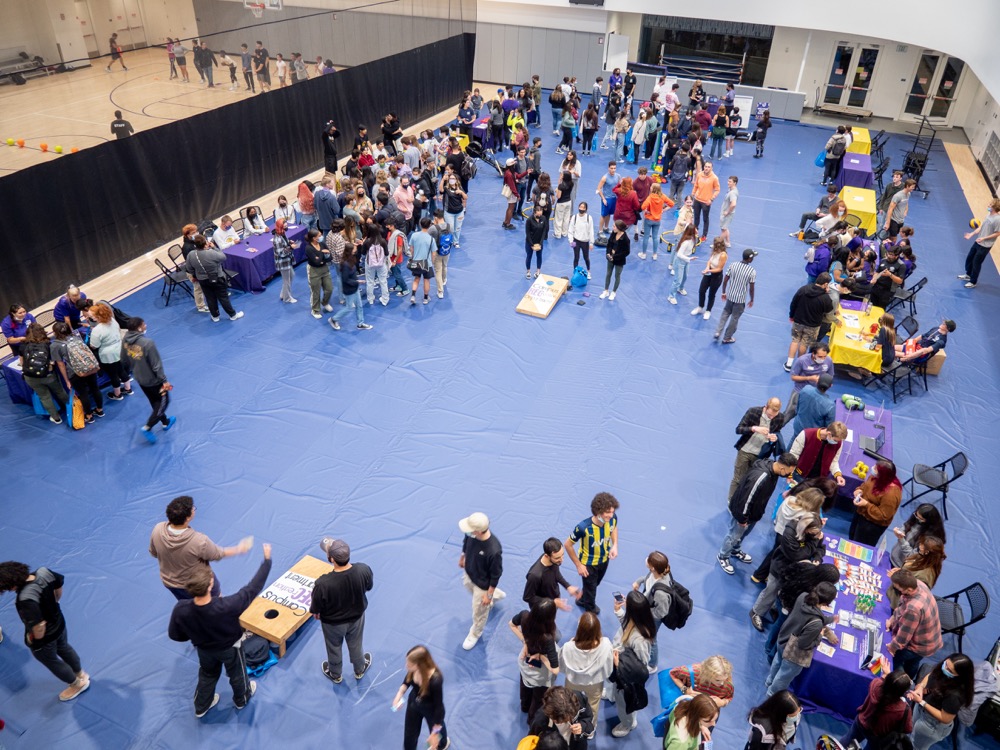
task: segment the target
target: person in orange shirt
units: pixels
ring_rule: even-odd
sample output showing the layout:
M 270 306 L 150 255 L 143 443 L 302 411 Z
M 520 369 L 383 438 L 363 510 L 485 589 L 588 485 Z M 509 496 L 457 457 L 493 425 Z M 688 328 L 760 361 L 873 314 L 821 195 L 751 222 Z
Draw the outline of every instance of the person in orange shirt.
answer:
M 673 202 L 663 194 L 660 184 L 654 183 L 650 188 L 650 193 L 643 202 L 641 207 L 643 212 L 643 232 L 641 249 L 637 256 L 641 259 L 646 259 L 646 247 L 648 240 L 652 237 L 653 249 L 652 259 L 656 261 L 660 231 L 660 224 L 663 210 L 673 206 Z
M 720 184 L 718 178 L 713 172 L 711 161 L 705 161 L 703 169 L 695 176 L 692 193 L 694 204 L 694 225 L 697 229 L 698 223 L 703 223 L 703 230 L 701 236 L 701 242 L 707 238 L 711 205 L 720 192 Z

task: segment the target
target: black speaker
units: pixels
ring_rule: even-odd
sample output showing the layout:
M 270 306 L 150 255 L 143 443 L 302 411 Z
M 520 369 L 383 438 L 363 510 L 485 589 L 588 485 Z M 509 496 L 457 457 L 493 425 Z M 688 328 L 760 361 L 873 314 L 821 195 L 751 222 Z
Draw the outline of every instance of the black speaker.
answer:
M 573 5 L 582 5 L 598 7 L 604 7 L 604 0 L 569 0 L 569 3 Z

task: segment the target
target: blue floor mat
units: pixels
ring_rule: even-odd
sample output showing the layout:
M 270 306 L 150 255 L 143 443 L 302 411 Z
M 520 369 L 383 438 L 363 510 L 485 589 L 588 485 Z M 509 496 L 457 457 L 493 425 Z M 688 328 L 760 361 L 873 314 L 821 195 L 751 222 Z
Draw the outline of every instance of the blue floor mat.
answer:
M 737 143 L 735 156 L 716 163 L 720 180 L 738 174 L 741 198 L 732 227 L 734 257 L 744 246 L 759 249 L 756 305 L 741 318 L 737 344 L 722 347 L 711 339 L 715 323 L 688 314 L 696 304 L 697 277 L 677 307 L 667 304 L 668 262 L 629 258 L 615 302 L 597 300 L 606 264 L 595 252 L 589 298 L 573 290 L 546 321 L 516 314 L 513 309 L 526 289 L 522 232 L 500 230 L 505 203 L 499 178 L 483 169 L 472 187 L 461 247 L 452 254 L 446 298 L 412 306 L 398 298 L 364 310 L 375 330 L 334 332 L 309 316 L 304 267 L 295 272 L 296 305 L 281 305 L 274 282 L 261 294 L 235 297 L 246 318 L 214 324 L 182 298 L 165 308 L 157 283 L 119 302 L 124 311 L 146 318 L 171 380 L 177 427 L 150 447 L 138 433 L 148 411 L 142 396 L 107 404 L 108 417 L 78 433 L 52 425 L 1 397 L 0 455 L 8 475 L 2 500 L 4 557 L 51 567 L 67 576 L 63 602 L 71 638 L 93 678 L 91 690 L 69 706 L 55 700 L 61 686 L 23 648 L 12 595 L 0 597 L 0 622 L 8 637 L 0 649 L 0 740 L 10 748 L 274 748 L 286 741 L 305 747 L 391 748 L 401 746 L 402 716 L 389 711 L 409 646 L 426 643 L 442 668 L 452 748 L 513 748 L 525 730 L 517 699 L 517 643 L 505 624 L 519 609 L 524 575 L 548 536 L 566 537 L 601 489 L 620 498 L 621 550 L 599 592 L 605 634 L 614 635 L 610 596 L 641 575 L 650 550 L 664 550 L 697 605 L 688 628 L 660 633 L 660 666 L 668 667 L 722 652 L 735 664 L 736 698 L 718 722 L 716 747 L 743 747 L 748 709 L 761 700 L 766 667 L 759 638 L 746 615 L 757 592 L 745 568 L 727 577 L 714 562 L 726 525 L 735 425 L 746 408 L 791 390 L 782 364 L 788 344 L 787 302 L 804 279 L 803 245 L 786 236 L 823 193 L 813 161 L 830 129 L 776 122 L 762 160 L 751 159 L 753 145 Z M 364 643 L 375 657 L 370 677 L 333 686 L 319 671 L 325 655 L 320 628 L 310 621 L 280 663 L 263 676 L 249 709 L 235 713 L 224 679 L 221 703 L 202 720 L 194 719 L 191 700 L 197 668 L 194 650 L 165 637 L 173 598 L 161 587 L 147 537 L 171 497 L 194 495 L 198 528 L 225 545 L 255 534 L 255 552 L 214 565 L 228 594 L 244 584 L 258 566 L 261 540 L 274 543 L 275 570 L 285 569 L 330 533 L 345 538 L 376 574 Z M 915 462 L 935 463 L 963 449 L 972 466 L 950 495 L 947 559 L 937 593 L 996 578 L 1000 524 L 986 485 L 1000 465 L 996 422 L 1000 364 L 997 346 L 985 346 L 1000 315 L 997 271 L 989 263 L 976 291 L 961 288 L 969 209 L 944 153 L 936 151 L 922 183 L 932 195 L 909 202 L 920 274 L 932 278 L 917 305 L 922 331 L 948 316 L 957 321 L 943 374 L 894 407 L 895 457 L 904 477 Z M 472 616 L 457 564 L 462 536 L 456 521 L 476 509 L 487 512 L 504 547 L 506 601 L 499 603 L 480 645 L 468 653 L 460 648 Z M 652 707 L 640 714 L 640 731 L 617 742 L 607 735 L 614 707 L 603 704 L 596 747 L 656 747 L 646 728 Z M 1000 630 L 996 608 L 965 637 L 965 652 L 983 658 Z M 584 158 L 579 197 L 597 207 L 595 189 L 610 150 Z M 572 251 L 554 238 L 545 248 L 544 272 L 570 276 Z M 824 716 L 807 716 L 798 744 L 809 748 L 821 731 L 841 734 L 846 727 Z M 543 129 L 545 168 L 557 171 L 556 139 Z M 754 555 L 763 553 L 771 535 L 757 531 L 745 546 Z M 559 614 L 561 633 L 574 633 L 578 612 Z M 897 161 L 905 142 L 894 134 L 885 150 Z M 838 379 L 832 391 L 860 393 L 856 382 Z M 873 390 L 860 395 L 878 405 L 889 394 Z M 847 519 L 834 515 L 831 529 L 846 532 Z M 995 747 L 975 738 L 966 746 Z

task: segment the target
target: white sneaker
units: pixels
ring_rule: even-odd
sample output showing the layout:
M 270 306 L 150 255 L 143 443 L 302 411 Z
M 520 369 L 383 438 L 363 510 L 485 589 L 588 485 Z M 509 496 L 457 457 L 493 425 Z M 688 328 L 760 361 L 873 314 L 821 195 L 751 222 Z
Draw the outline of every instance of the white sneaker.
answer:
M 673 305 L 677 305 L 677 301 L 675 297 L 671 295 L 671 296 L 668 297 L 668 302 Z
M 687 295 L 687 293 L 685 289 L 678 290 L 680 295 L 685 296 Z
M 656 255 L 658 254 L 654 253 L 652 255 L 652 260 L 655 261 L 656 261 L 658 256 Z
M 209 710 L 217 705 L 220 699 L 220 695 L 216 693 L 213 698 L 211 705 L 204 711 L 200 713 L 196 712 L 195 714 L 196 718 L 201 718 L 205 716 Z
M 965 284 L 965 288 L 971 289 L 976 287 L 976 284 L 970 281 Z
M 493 601 L 495 602 L 500 601 L 506 597 L 506 593 L 498 588 L 494 588 Z
M 323 305 L 323 309 L 327 312 L 333 312 L 334 308 L 329 304 Z
M 470 633 L 464 640 L 462 645 L 463 649 L 467 651 L 472 650 L 479 641 L 479 637 L 474 635 Z
M 711 312 L 706 310 L 703 314 L 703 319 L 708 321 L 711 317 Z
M 790 232 L 788 236 L 793 238 L 797 238 L 799 236 L 800 230 Z
M 639 253 L 638 254 L 638 258 L 642 259 L 646 259 L 646 254 L 641 252 Z
M 697 315 L 702 312 L 702 308 L 701 307 L 697 307 L 692 310 L 690 314 L 693 316 Z
M 590 271 L 586 271 L 586 277 L 589 281 L 591 279 L 591 275 Z
M 608 301 L 614 301 L 616 297 L 616 292 L 611 292 L 608 299 L 610 300 Z
M 957 276 L 957 279 L 966 281 L 970 280 L 970 276 L 966 274 L 962 274 L 962 275 Z
M 675 275 L 675 271 L 673 267 L 671 265 L 670 271 L 670 275 Z
M 321 319 L 322 317 L 322 315 L 320 313 L 316 312 L 312 312 L 311 315 L 316 319 Z
M 599 296 L 599 299 L 604 299 L 608 298 L 609 294 L 610 294 L 608 290 L 604 290 Z
M 234 321 L 240 319 L 244 317 L 244 313 L 243 311 L 239 311 L 234 314 L 235 315 L 229 316 L 230 320 Z

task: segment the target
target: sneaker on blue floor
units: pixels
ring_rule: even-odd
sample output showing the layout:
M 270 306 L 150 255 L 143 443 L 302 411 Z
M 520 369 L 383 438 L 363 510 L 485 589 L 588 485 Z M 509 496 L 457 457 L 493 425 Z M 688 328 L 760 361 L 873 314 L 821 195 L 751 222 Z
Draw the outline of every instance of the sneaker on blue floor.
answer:
M 219 702 L 221 696 L 217 693 L 213 696 L 213 700 L 209 707 L 204 710 L 205 711 L 195 713 L 196 718 L 201 718 L 205 716 L 211 708 L 215 707 Z
M 764 626 L 760 616 L 751 610 L 749 614 L 750 620 L 753 627 L 759 632 L 764 632 Z
M 144 426 L 141 430 L 142 435 L 150 444 L 154 444 L 157 442 L 157 438 L 150 428 Z
M 368 652 L 364 652 L 364 666 L 363 670 L 359 673 L 356 672 L 354 676 L 355 676 L 356 680 L 361 680 L 369 669 L 371 665 L 372 661 L 372 655 Z
M 731 556 L 735 558 L 742 563 L 747 564 L 752 563 L 752 559 L 751 555 L 741 550 L 738 550 L 733 552 Z
M 168 419 L 168 423 L 164 427 L 164 431 L 169 431 L 173 427 L 176 422 L 176 417 L 171 415 Z
M 340 684 L 342 681 L 342 675 L 335 675 L 330 671 L 329 662 L 324 660 L 321 667 L 323 674 L 329 679 L 336 684 Z
M 256 681 L 251 680 L 249 684 L 250 690 L 250 695 L 247 700 L 243 705 L 235 705 L 236 710 L 240 710 L 246 707 L 249 702 L 250 698 L 252 698 L 255 693 L 257 685 Z
M 720 555 L 717 558 L 720 566 L 727 574 L 732 575 L 734 574 L 735 570 L 731 562 L 728 558 L 725 558 Z

